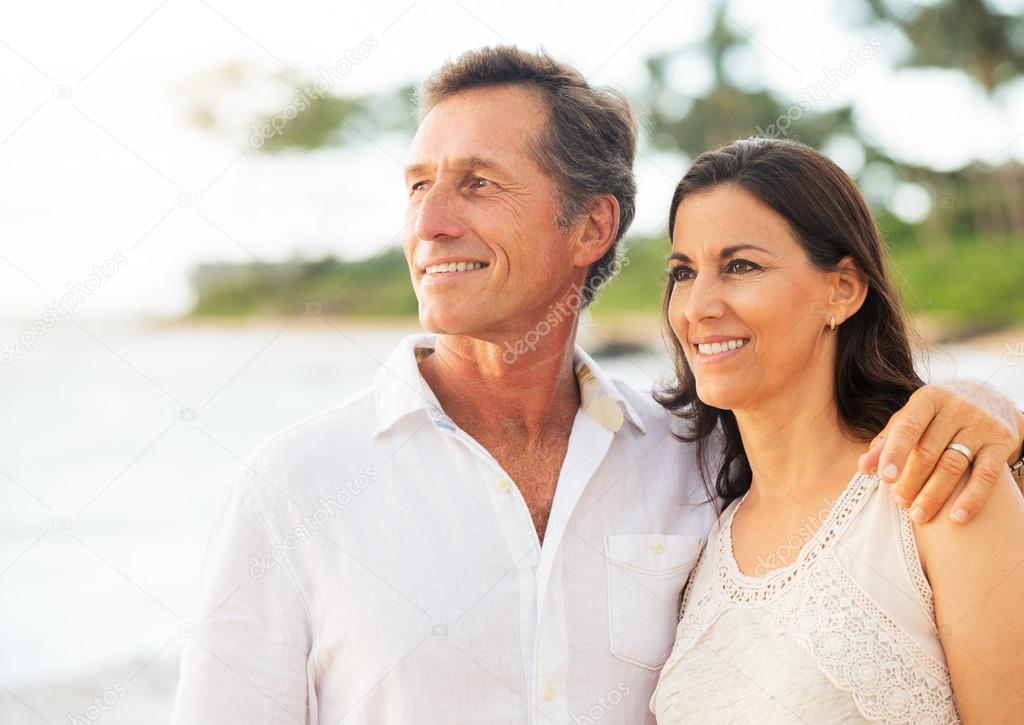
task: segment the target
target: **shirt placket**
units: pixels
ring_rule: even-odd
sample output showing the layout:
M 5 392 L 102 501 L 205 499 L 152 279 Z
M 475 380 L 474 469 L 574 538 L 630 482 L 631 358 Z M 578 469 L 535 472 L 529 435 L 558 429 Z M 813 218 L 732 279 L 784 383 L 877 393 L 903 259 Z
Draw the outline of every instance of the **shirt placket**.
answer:
M 561 471 L 552 506 L 552 518 L 557 525 L 548 527 L 540 560 L 538 575 L 537 626 L 533 673 L 534 707 L 531 711 L 531 722 L 540 725 L 566 722 L 571 712 L 568 689 L 569 669 L 569 636 L 566 608 L 565 548 L 562 542 L 583 492 L 608 453 L 614 434 L 583 413 L 578 413 L 574 423 L 565 460 Z
M 463 444 L 469 452 L 486 490 L 510 556 L 510 566 L 514 570 L 518 585 L 520 621 L 520 641 L 524 679 L 528 704 L 533 702 L 530 691 L 537 621 L 537 572 L 540 555 L 540 543 L 531 514 L 521 494 L 509 475 L 487 450 L 462 430 L 439 408 L 429 410 L 431 419 L 439 430 Z

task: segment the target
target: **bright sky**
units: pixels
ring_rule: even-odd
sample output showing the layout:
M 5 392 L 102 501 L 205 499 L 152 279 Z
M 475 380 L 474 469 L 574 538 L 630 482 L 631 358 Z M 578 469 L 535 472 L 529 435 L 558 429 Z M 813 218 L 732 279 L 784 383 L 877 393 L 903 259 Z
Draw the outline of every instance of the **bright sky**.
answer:
M 448 57 L 477 46 L 508 41 L 531 50 L 541 45 L 580 68 L 593 82 L 631 92 L 642 90 L 644 58 L 659 50 L 693 46 L 707 28 L 711 4 L 678 0 L 633 0 L 625 13 L 621 3 L 503 2 L 432 0 L 346 4 L 308 0 L 283 6 L 224 0 L 170 0 L 145 2 L 122 0 L 96 3 L 6 4 L 0 7 L 0 204 L 0 317 L 38 318 L 46 304 L 120 253 L 126 261 L 78 308 L 81 315 L 177 315 L 192 304 L 187 272 L 198 261 L 282 260 L 294 254 L 364 257 L 388 242 L 400 228 L 404 201 L 401 178 L 406 142 L 363 129 L 376 143 L 356 150 L 266 155 L 248 151 L 243 128 L 237 138 L 217 137 L 188 124 L 189 101 L 204 90 L 197 78 L 226 63 L 238 62 L 268 76 L 287 66 L 310 78 L 371 37 L 377 48 L 330 90 L 339 93 L 372 92 L 419 80 Z M 970 159 L 1024 159 L 1024 82 L 1020 82 L 993 105 L 971 84 L 948 72 L 889 73 L 886 60 L 906 51 L 897 34 L 851 30 L 851 3 L 762 3 L 746 0 L 729 6 L 734 31 L 754 37 L 753 51 L 729 59 L 729 71 L 742 80 L 766 86 L 794 99 L 837 69 L 850 54 L 874 42 L 877 49 L 820 107 L 856 98 L 860 126 L 902 158 L 951 169 Z M 686 159 L 645 151 L 640 163 L 637 232 L 657 230 Z M 241 121 L 289 102 L 258 81 L 230 100 L 231 116 Z M 676 64 L 671 75 L 681 89 L 699 93 L 709 72 L 695 55 Z M 832 150 L 838 162 L 856 168 L 858 157 L 840 145 Z M 903 193 L 907 214 L 929 201 Z M 1002 0 L 1001 5 L 1020 10 L 1024 2 Z

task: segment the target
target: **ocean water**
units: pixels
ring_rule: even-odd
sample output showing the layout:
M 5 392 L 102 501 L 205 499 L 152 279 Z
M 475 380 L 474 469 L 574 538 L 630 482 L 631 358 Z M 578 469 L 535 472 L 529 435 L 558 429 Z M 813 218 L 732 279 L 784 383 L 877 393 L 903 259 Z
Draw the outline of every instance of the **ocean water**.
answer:
M 343 401 L 371 383 L 374 370 L 409 329 L 341 326 L 309 317 L 241 327 L 169 326 L 66 320 L 35 340 L 35 348 L 0 366 L 0 723 L 73 722 L 101 698 L 103 723 L 161 721 L 169 715 L 182 636 L 188 634 L 193 589 L 208 526 L 221 487 L 241 458 L 271 433 Z M 930 355 L 932 378 L 973 377 L 988 382 L 1024 406 L 1024 358 L 955 348 Z M 604 367 L 646 390 L 670 369 L 666 355 L 658 351 L 600 360 Z M 19 326 L 0 327 L 0 341 L 20 333 Z

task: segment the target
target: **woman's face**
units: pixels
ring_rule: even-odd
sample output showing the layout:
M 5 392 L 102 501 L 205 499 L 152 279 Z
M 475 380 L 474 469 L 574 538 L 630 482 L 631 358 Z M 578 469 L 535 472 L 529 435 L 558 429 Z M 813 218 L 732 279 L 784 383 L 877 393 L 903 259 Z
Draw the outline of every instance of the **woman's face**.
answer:
M 674 282 L 668 309 L 669 321 L 695 377 L 697 395 L 705 404 L 725 410 L 754 410 L 777 399 L 791 404 L 805 397 L 807 386 L 831 381 L 836 335 L 827 328 L 837 274 L 821 271 L 811 263 L 785 219 L 740 187 L 726 184 L 691 195 L 680 204 L 676 213 L 669 270 Z

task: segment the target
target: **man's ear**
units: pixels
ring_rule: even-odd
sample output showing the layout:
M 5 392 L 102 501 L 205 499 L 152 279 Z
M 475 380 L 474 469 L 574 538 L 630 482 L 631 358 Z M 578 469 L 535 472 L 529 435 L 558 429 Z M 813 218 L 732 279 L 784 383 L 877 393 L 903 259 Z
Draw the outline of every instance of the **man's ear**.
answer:
M 864 303 L 869 289 L 869 283 L 866 276 L 851 256 L 845 256 L 838 264 L 833 274 L 833 285 L 830 293 L 829 302 L 830 314 L 835 314 L 838 323 L 840 324 L 854 315 Z
M 573 254 L 573 261 L 576 267 L 588 268 L 605 254 L 615 241 L 618 229 L 620 211 L 617 199 L 611 193 L 590 198 L 588 210 L 576 224 L 577 232 Z

